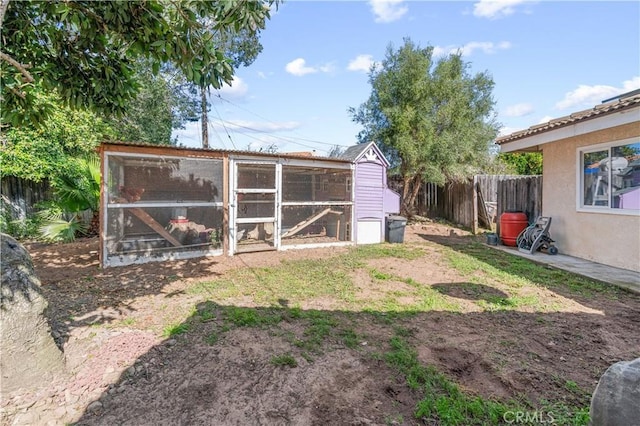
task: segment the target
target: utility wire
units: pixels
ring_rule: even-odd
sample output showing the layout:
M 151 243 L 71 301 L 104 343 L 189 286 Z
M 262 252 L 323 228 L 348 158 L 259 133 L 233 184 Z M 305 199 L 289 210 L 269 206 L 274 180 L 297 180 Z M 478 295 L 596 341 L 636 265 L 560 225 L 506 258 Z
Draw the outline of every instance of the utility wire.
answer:
M 273 124 L 279 124 L 271 120 L 245 108 L 229 100 L 224 98 L 220 94 L 218 89 L 217 91 L 218 93 L 214 95 L 223 101 L 228 103 L 253 115 Z M 330 143 L 306 138 L 289 136 L 288 139 L 297 139 L 309 142 L 330 146 L 337 146 L 347 147 L 347 146 L 334 143 Z M 256 129 L 246 128 L 253 131 L 267 133 L 263 131 Z M 240 127 L 242 126 L 229 122 L 230 123 Z M 299 144 L 303 146 L 309 147 L 308 145 Z M 291 142 L 296 143 L 294 142 L 290 140 Z
M 229 133 L 229 132 L 226 127 L 223 120 L 222 119 L 214 103 L 211 103 L 212 106 L 216 112 L 228 137 L 231 142 L 234 149 L 237 149 L 234 142 Z

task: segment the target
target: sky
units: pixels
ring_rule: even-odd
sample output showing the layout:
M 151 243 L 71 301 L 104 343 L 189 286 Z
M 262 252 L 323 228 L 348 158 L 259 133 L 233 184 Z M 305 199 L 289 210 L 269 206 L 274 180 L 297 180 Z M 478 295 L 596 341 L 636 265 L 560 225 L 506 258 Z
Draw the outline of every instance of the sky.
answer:
M 209 115 L 209 146 L 222 149 L 257 150 L 275 146 L 278 152 L 313 152 L 320 156 L 327 155 L 333 146 L 347 147 L 358 143 L 357 134 L 363 128 L 353 121 L 347 109 L 359 107 L 372 94 L 368 78 L 370 67 L 383 60 L 389 45 L 395 50 L 408 38 L 421 47 L 433 46 L 435 57 L 461 50 L 471 73 L 488 72 L 493 78 L 496 117 L 503 135 L 595 106 L 604 100 L 640 87 L 640 2 L 636 1 L 540 1 L 504 0 L 465 2 L 382 0 L 360 1 L 317 1 L 287 0 L 279 6 L 261 33 L 262 52 L 250 66 L 238 69 L 232 85 L 211 92 L 212 103 Z M 173 132 L 181 146 L 202 147 L 200 123 L 195 122 Z

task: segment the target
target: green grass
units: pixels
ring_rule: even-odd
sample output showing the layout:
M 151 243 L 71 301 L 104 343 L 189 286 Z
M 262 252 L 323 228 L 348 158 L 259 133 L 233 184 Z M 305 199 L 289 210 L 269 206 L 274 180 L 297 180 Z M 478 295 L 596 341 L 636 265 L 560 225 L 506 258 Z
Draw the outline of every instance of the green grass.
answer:
M 167 338 L 176 336 L 182 334 L 186 333 L 190 329 L 190 325 L 185 322 L 178 324 L 172 324 L 165 327 L 163 331 L 163 337 Z
M 479 277 L 514 288 L 530 285 L 544 287 L 551 289 L 564 289 L 581 296 L 591 298 L 605 296 L 610 299 L 616 299 L 624 290 L 569 272 L 543 266 L 527 259 L 496 250 L 489 249 L 481 243 L 471 241 L 465 244 L 451 244 L 445 252 L 446 258 L 451 266 L 464 276 L 473 277 L 472 280 L 479 280 Z
M 405 378 L 408 387 L 418 393 L 422 399 L 416 405 L 414 416 L 425 424 L 437 424 L 445 426 L 472 425 L 488 425 L 505 424 L 509 420 L 513 420 L 516 413 L 538 419 L 553 419 L 555 424 L 562 425 L 585 426 L 589 424 L 589 407 L 572 407 L 559 403 L 551 404 L 543 401 L 540 407 L 535 408 L 515 401 L 499 401 L 466 394 L 454 382 L 431 366 L 424 366 L 418 360 L 416 350 L 409 345 L 405 338 L 410 332 L 398 326 L 396 332 L 390 343 L 391 349 L 384 354 L 384 359 L 389 366 L 398 370 Z M 567 381 L 567 386 L 573 390 L 578 387 Z
M 295 358 L 290 354 L 282 354 L 284 355 L 273 356 L 270 361 L 273 365 L 277 366 L 284 367 L 284 366 L 294 368 L 298 366 L 298 364 Z

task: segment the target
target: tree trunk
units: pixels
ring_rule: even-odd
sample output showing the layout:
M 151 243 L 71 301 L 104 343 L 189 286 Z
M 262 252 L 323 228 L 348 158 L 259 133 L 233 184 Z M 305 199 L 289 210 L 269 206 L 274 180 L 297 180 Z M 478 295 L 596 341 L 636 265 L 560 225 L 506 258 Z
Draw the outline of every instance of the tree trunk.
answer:
M 401 204 L 401 214 L 406 217 L 409 217 L 410 211 L 410 205 L 408 204 L 409 200 L 411 176 L 403 175 L 403 186 Z
M 417 196 L 421 188 L 422 180 L 420 174 L 413 177 L 411 185 L 412 185 L 410 196 L 408 203 L 408 208 L 412 215 L 417 212 L 416 203 Z
M 202 136 L 202 142 L 203 148 L 209 148 L 208 133 L 208 120 L 207 101 L 206 88 L 201 86 L 201 104 L 202 110 L 201 114 Z
M 13 238 L 5 234 L 0 234 L 1 242 L 2 271 L 1 275 L 0 330 L 2 337 L 2 355 L 0 359 L 0 370 L 2 374 L 0 392 L 1 397 L 19 388 L 34 389 L 49 384 L 53 379 L 66 373 L 63 355 L 56 345 L 51 335 L 49 325 L 44 315 L 47 303 L 42 294 L 40 282 L 35 274 L 31 258 L 26 249 Z

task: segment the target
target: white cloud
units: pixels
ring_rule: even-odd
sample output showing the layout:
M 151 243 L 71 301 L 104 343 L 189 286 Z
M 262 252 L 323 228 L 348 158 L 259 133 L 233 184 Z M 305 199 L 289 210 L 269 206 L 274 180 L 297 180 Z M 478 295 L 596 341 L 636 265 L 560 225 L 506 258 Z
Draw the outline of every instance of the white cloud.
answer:
M 507 41 L 502 41 L 497 43 L 491 42 L 485 42 L 473 41 L 461 46 L 456 46 L 452 45 L 446 46 L 435 46 L 433 52 L 433 56 L 443 56 L 460 51 L 463 56 L 470 56 L 474 51 L 479 50 L 486 54 L 494 54 L 500 50 L 505 50 L 511 48 L 511 43 Z
M 520 130 L 523 130 L 520 128 L 503 126 L 499 131 L 498 136 L 505 136 Z
M 528 115 L 534 112 L 534 109 L 532 105 L 528 103 L 521 103 L 513 105 L 507 107 L 504 112 L 504 115 L 511 117 L 520 117 Z
M 328 63 L 318 67 L 319 70 L 324 73 L 330 73 L 334 71 L 335 71 L 335 65 L 332 63 Z
M 290 74 L 297 76 L 303 76 L 309 74 L 320 72 L 327 73 L 332 73 L 335 69 L 335 65 L 331 63 L 328 63 L 314 67 L 312 66 L 307 66 L 304 58 L 298 58 L 286 64 L 285 69 Z
M 514 13 L 515 11 L 515 7 L 530 2 L 526 0 L 480 0 L 479 2 L 475 3 L 473 12 L 474 16 L 484 18 L 495 19 L 505 17 Z
M 366 73 L 370 71 L 372 65 L 376 64 L 375 63 L 372 55 L 362 54 L 355 58 L 350 61 L 347 67 L 347 70 L 352 71 L 364 72 Z
M 626 92 L 640 88 L 640 76 L 636 76 L 629 80 L 624 81 L 621 87 L 617 87 L 605 85 L 579 85 L 576 89 L 565 94 L 564 98 L 560 101 L 556 103 L 555 108 L 560 110 L 582 106 L 592 106 L 600 103 L 604 100 Z
M 374 14 L 376 23 L 387 23 L 395 21 L 399 19 L 408 12 L 408 7 L 403 4 L 403 0 L 369 0 L 369 3 Z
M 547 116 L 549 115 L 545 116 L 544 116 L 539 120 L 538 124 L 541 124 L 546 123 L 558 117 Z
M 318 70 L 312 67 L 305 66 L 306 62 L 303 58 L 298 58 L 286 64 L 285 69 L 290 74 L 297 76 L 303 76 L 307 74 L 316 73 Z
M 240 77 L 234 75 L 231 85 L 224 84 L 220 89 L 211 91 L 215 95 L 219 95 L 224 98 L 228 100 L 237 100 L 244 99 L 248 93 L 249 87 Z
M 300 127 L 300 123 L 295 121 L 279 122 L 250 121 L 242 120 L 229 120 L 224 122 L 224 126 L 228 129 L 232 130 L 236 130 L 243 132 L 247 131 L 251 132 L 268 133 L 273 133 L 281 131 L 287 131 L 294 130 Z M 222 123 L 214 119 L 212 122 L 212 126 L 216 129 L 223 129 Z

